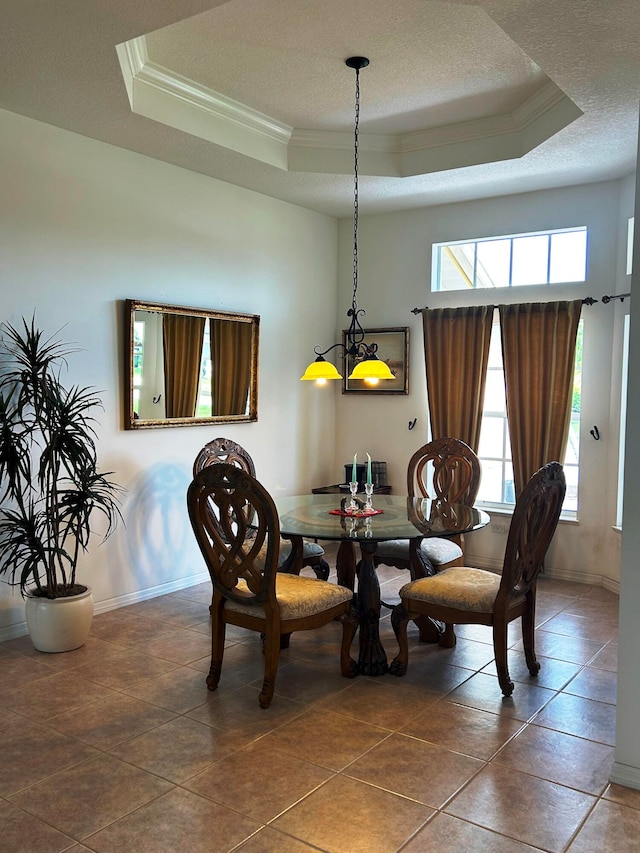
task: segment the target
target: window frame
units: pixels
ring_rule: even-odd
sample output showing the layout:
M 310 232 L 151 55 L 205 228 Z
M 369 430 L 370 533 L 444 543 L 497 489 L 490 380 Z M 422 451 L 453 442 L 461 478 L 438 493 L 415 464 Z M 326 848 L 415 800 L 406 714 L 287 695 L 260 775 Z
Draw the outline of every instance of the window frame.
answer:
M 562 228 L 478 238 L 470 238 L 436 243 L 432 243 L 432 260 L 431 293 L 454 293 L 469 290 L 490 290 L 531 286 L 554 286 L 586 282 L 588 277 L 589 231 L 586 225 L 563 227 Z M 584 247 L 584 274 L 581 278 L 557 281 L 551 281 L 553 236 L 570 233 L 585 234 Z M 546 258 L 544 262 L 546 269 L 546 280 L 513 284 L 514 274 L 514 242 L 539 237 L 546 237 Z M 497 284 L 478 285 L 478 246 L 500 241 L 509 241 L 508 284 Z M 442 260 L 442 251 L 456 246 L 473 246 L 473 257 L 469 272 L 465 274 L 469 283 L 468 287 L 442 288 L 443 265 Z

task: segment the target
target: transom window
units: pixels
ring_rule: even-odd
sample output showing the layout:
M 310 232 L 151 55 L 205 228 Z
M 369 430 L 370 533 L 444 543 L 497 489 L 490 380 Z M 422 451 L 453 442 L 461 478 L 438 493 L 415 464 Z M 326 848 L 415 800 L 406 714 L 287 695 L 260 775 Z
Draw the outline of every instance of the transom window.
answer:
M 495 321 L 492 329 L 481 432 L 478 453 L 482 467 L 482 475 L 478 498 L 479 503 L 490 508 L 512 510 L 515 503 L 515 494 L 510 439 L 507 419 L 505 385 L 499 322 Z M 567 485 L 567 490 L 562 512 L 564 517 L 577 517 L 578 503 L 579 455 L 582 353 L 583 343 L 583 320 L 579 323 L 577 336 L 570 432 L 564 462 L 564 469 Z
M 433 244 L 432 265 L 432 291 L 454 291 L 471 289 L 553 284 L 585 281 L 587 266 L 587 227 L 582 227 L 437 244 Z

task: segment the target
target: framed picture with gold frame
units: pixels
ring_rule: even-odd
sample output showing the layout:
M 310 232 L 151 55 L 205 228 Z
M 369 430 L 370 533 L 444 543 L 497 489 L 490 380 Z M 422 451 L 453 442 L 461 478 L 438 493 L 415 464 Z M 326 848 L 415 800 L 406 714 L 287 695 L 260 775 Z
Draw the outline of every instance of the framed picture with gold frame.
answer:
M 402 394 L 407 395 L 409 391 L 409 327 L 395 327 L 393 328 L 378 328 L 366 330 L 364 343 L 369 344 L 376 343 L 378 347 L 377 354 L 378 358 L 387 363 L 395 378 L 391 380 L 380 380 L 375 384 L 371 384 L 364 380 L 357 379 L 353 380 L 348 378 L 359 359 L 347 354 L 344 359 L 343 368 L 343 393 L 390 394 Z M 347 347 L 347 331 L 343 329 L 343 344 Z

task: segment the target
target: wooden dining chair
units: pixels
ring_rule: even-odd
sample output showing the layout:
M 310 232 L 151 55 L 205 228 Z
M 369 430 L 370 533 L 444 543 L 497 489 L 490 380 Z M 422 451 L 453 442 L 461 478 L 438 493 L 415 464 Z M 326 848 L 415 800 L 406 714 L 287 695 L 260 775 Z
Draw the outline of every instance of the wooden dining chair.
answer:
M 456 438 L 444 437 L 425 444 L 412 455 L 407 468 L 407 494 L 411 497 L 430 497 L 444 504 L 459 503 L 470 505 L 474 503 L 479 489 L 481 474 L 480 462 L 475 452 L 464 442 Z M 464 545 L 463 533 L 449 537 L 430 537 L 419 540 L 391 540 L 380 543 L 374 557 L 375 565 L 383 564 L 410 571 L 412 579 L 431 574 L 442 569 L 462 562 Z
M 505 696 L 510 696 L 514 688 L 507 666 L 507 628 L 509 622 L 521 616 L 523 644 L 529 673 L 534 677 L 541 668 L 536 658 L 534 640 L 536 581 L 558 523 L 566 488 L 564 472 L 561 463 L 551 461 L 532 476 L 517 500 L 510 526 L 501 574 L 470 567 L 451 567 L 432 576 L 415 580 L 404 585 L 400 591 L 401 602 L 392 611 L 392 623 L 400 651 L 390 666 L 390 673 L 401 676 L 406 673 L 408 665 L 407 625 L 410 620 L 423 616 L 449 623 L 492 626 L 495 661 L 500 688 Z
M 357 664 L 350 656 L 350 648 L 358 623 L 352 603 L 353 592 L 345 587 L 278 571 L 281 538 L 277 511 L 269 493 L 251 474 L 232 464 L 221 463 L 204 467 L 194 478 L 188 489 L 187 500 L 190 522 L 213 583 L 212 624 L 212 654 L 207 686 L 212 691 L 217 688 L 222 670 L 226 625 L 230 624 L 260 633 L 264 639 L 264 679 L 258 703 L 266 709 L 273 699 L 282 636 L 296 631 L 314 629 L 336 620 L 342 623 L 341 670 L 345 678 L 357 675 Z
M 207 466 L 224 462 L 235 465 L 255 477 L 256 473 L 253 459 L 243 447 L 229 439 L 219 437 L 205 444 L 197 455 L 193 465 L 193 473 L 194 477 Z M 318 543 L 303 539 L 302 567 L 306 566 L 310 567 L 319 579 L 327 580 L 330 573 L 330 566 L 324 558 L 324 549 Z M 283 538 L 280 545 L 280 570 L 299 573 L 299 568 L 290 565 L 291 561 L 292 547 L 291 541 Z

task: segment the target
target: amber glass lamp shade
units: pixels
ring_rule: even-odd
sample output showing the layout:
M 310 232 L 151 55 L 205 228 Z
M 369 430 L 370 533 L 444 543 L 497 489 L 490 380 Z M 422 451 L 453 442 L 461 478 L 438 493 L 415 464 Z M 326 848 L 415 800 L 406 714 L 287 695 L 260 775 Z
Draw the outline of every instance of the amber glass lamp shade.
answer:
M 395 378 L 387 363 L 382 361 L 375 356 L 365 359 L 357 364 L 349 376 L 349 379 L 373 380 L 388 379 L 393 379 Z
M 309 364 L 300 380 L 307 380 L 320 381 L 321 385 L 326 380 L 342 379 L 342 376 L 331 362 L 326 361 L 321 355 L 316 360 Z

